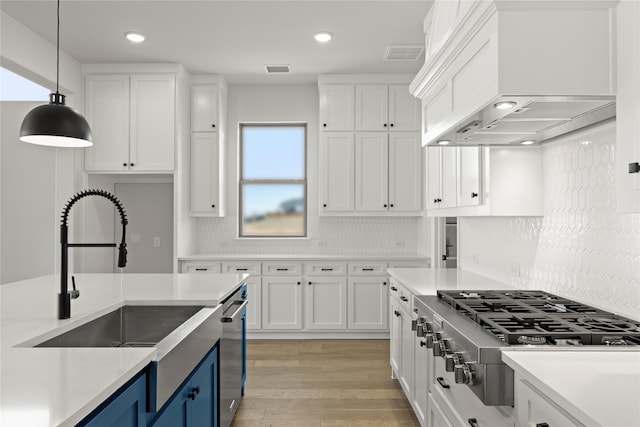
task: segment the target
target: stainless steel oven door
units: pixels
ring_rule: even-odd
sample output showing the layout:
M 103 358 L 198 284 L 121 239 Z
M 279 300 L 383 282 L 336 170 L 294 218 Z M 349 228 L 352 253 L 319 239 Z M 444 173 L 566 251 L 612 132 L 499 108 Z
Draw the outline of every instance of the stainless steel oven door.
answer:
M 242 382 L 243 347 L 243 335 L 244 319 L 246 315 L 247 300 L 232 300 L 229 304 L 225 304 L 224 311 L 222 314 L 223 330 L 220 346 L 220 427 L 228 427 L 231 423 L 241 399 L 243 386 Z

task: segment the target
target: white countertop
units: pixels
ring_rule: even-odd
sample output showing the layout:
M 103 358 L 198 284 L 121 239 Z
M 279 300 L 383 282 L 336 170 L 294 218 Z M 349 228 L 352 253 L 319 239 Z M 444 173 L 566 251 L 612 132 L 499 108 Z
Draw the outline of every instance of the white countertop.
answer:
M 178 257 L 179 261 L 209 261 L 243 260 L 254 261 L 277 260 L 298 260 L 302 261 L 307 260 L 379 260 L 383 261 L 406 260 L 417 260 L 424 261 L 430 258 L 424 254 L 416 253 L 403 254 L 393 253 L 363 254 L 288 254 L 265 253 L 267 254 L 205 254 L 182 256 Z
M 502 352 L 502 359 L 526 380 L 546 395 L 556 404 L 587 426 L 628 427 L 640 425 L 640 352 L 618 351 L 528 351 L 508 350 Z
M 513 289 L 513 287 L 503 283 L 472 273 L 463 270 L 438 268 L 434 269 L 412 268 L 389 268 L 388 273 L 415 295 L 436 295 L 436 290 L 498 290 Z
M 228 274 L 216 275 L 186 274 L 88 274 L 75 276 L 80 298 L 71 302 L 71 319 L 57 320 L 57 295 L 59 291 L 59 275 L 50 275 L 0 286 L 1 323 L 0 344 L 0 425 L 6 427 L 71 426 L 78 422 L 153 360 L 156 356 L 155 348 L 34 348 L 28 347 L 109 312 L 124 304 L 198 305 L 215 306 L 234 291 L 247 275 Z

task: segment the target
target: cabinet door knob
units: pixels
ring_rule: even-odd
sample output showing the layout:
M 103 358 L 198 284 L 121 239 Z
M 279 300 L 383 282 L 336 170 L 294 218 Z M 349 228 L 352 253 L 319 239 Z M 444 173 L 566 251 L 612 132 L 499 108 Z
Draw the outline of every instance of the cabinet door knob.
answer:
M 390 204 L 390 207 L 393 208 L 394 206 L 394 204 Z
M 383 286 L 386 286 L 387 284 L 387 282 L 383 282 Z
M 308 285 L 311 286 L 312 284 L 311 280 L 310 282 L 309 280 Z
M 327 207 L 327 204 L 323 204 L 323 207 Z
M 123 163 L 123 167 L 124 165 L 126 168 L 127 164 L 128 163 Z
M 478 197 L 478 193 L 474 192 L 472 192 L 471 195 L 472 198 Z
M 215 128 L 217 126 L 214 124 L 212 124 L 212 128 Z
M 387 127 L 387 124 L 385 123 L 382 125 L 385 127 Z
M 386 208 L 387 206 L 387 204 L 385 204 L 382 206 Z
M 301 281 L 300 283 L 298 280 L 297 285 L 301 285 Z
M 130 166 L 133 167 L 134 165 L 134 163 L 130 163 Z
M 437 199 L 433 199 L 433 203 L 437 203 Z
M 390 127 L 394 127 L 394 124 L 392 123 L 391 122 Z
M 323 123 L 323 127 L 327 127 L 327 124 L 325 123 Z
M 438 203 L 441 203 L 442 201 L 441 197 L 440 199 L 439 197 L 437 200 Z

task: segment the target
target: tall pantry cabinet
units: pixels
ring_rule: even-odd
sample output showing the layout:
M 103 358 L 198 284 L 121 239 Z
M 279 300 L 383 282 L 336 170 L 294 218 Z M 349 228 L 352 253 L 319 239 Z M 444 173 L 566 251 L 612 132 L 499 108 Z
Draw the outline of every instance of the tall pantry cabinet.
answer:
M 370 76 L 366 77 L 333 75 L 319 77 L 320 107 L 320 215 L 420 215 L 422 208 L 421 188 L 422 176 L 419 103 L 409 92 L 408 86 L 409 76 L 405 79 L 401 76 Z

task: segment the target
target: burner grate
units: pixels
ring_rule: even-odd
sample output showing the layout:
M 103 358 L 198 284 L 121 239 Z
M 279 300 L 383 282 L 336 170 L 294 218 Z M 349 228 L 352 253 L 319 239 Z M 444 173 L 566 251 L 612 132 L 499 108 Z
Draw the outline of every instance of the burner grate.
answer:
M 560 318 L 546 316 L 542 313 L 514 315 L 510 314 L 486 313 L 477 315 L 478 323 L 487 329 L 490 328 L 494 330 L 493 334 L 498 333 L 502 335 L 505 342 L 509 344 L 519 344 L 518 338 L 523 337 L 542 337 L 547 339 L 552 342 L 557 339 L 575 339 L 584 344 L 589 344 L 591 340 L 589 332 Z

